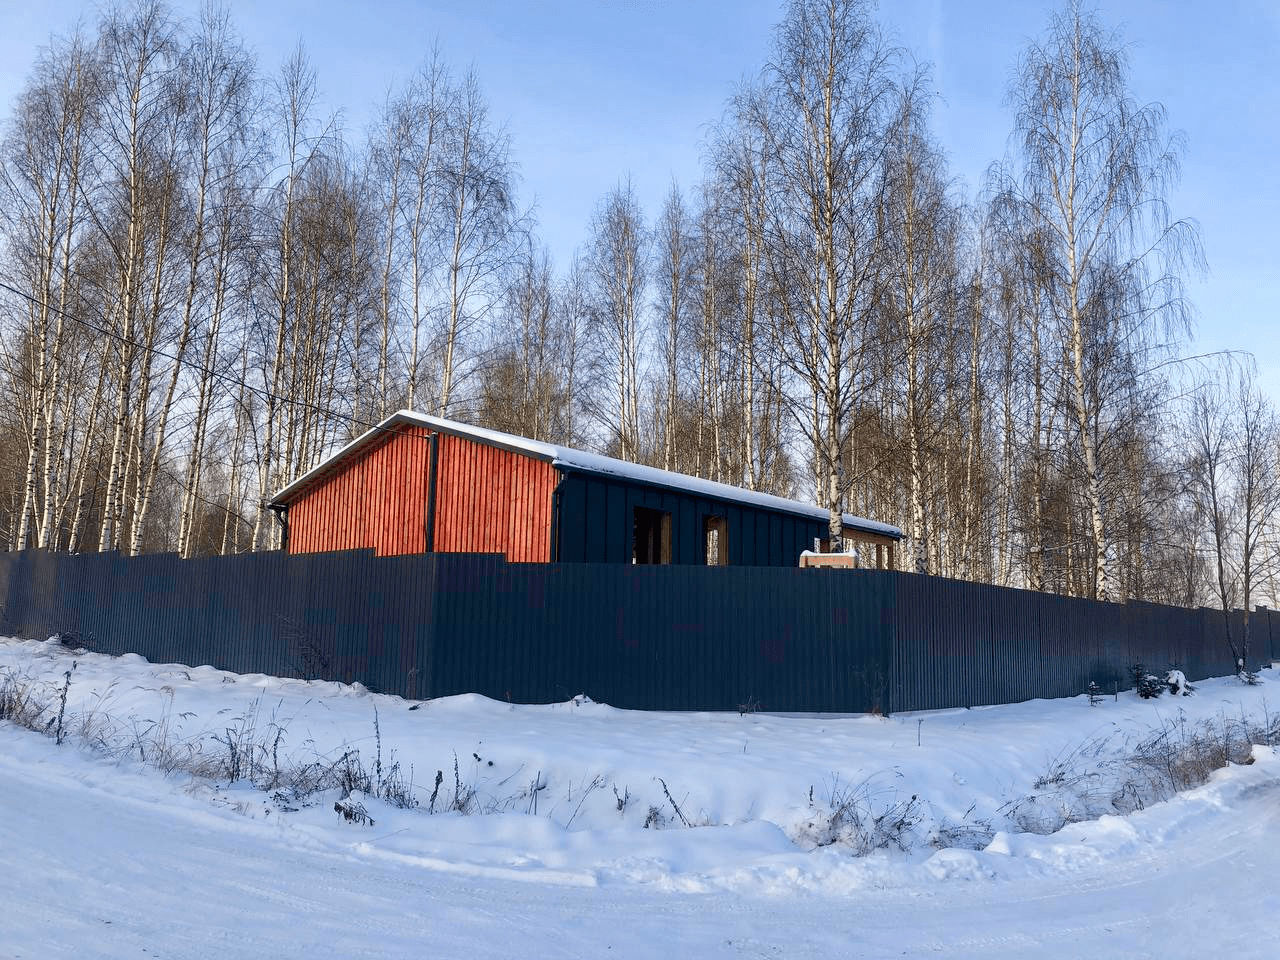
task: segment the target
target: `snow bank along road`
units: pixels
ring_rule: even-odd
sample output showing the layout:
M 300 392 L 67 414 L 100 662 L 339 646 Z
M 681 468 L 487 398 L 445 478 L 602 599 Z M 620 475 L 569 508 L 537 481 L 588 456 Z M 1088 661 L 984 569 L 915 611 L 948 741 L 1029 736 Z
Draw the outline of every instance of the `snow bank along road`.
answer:
M 819 780 L 811 752 L 860 742 L 873 762 L 898 757 L 890 776 L 943 806 L 1022 791 L 1025 776 L 1084 740 L 1083 724 L 1124 727 L 1138 717 L 1265 706 L 1266 689 L 1245 692 L 1231 681 L 1204 684 L 1186 707 L 1119 699 L 1105 720 L 1082 699 L 896 718 L 758 718 L 633 714 L 593 705 L 516 708 L 468 697 L 410 706 L 333 685 L 241 677 L 140 661 L 69 655 L 53 644 L 0 641 L 0 669 L 57 679 L 76 662 L 67 714 L 109 701 L 122 729 L 147 730 L 146 697 L 158 694 L 188 726 L 218 733 L 238 717 L 236 697 L 267 692 L 291 713 L 295 740 L 346 736 L 366 747 L 374 700 L 387 746 L 404 747 L 422 770 L 437 763 L 407 725 L 509 766 L 522 748 L 547 765 L 543 812 L 509 809 L 468 816 L 395 809 L 369 797 L 373 826 L 346 823 L 325 802 L 291 812 L 272 805 L 261 790 L 174 774 L 0 723 L 0 957 L 559 957 L 1275 957 L 1280 878 L 1280 759 L 1271 748 L 1255 747 L 1252 764 L 1221 770 L 1207 785 L 1130 814 L 1074 823 L 1047 837 L 1000 829 L 981 850 L 920 848 L 856 858 L 839 845 L 814 849 L 798 844 L 795 829 L 807 803 L 779 804 L 772 777 L 744 775 L 740 759 L 717 751 L 743 736 L 795 785 Z M 646 810 L 618 813 L 612 791 L 585 789 L 585 769 L 650 798 L 662 793 L 639 775 L 646 764 L 708 825 L 644 830 Z M 954 746 L 957 762 L 909 759 L 930 737 Z M 829 775 L 856 776 L 849 757 L 830 756 Z M 578 783 L 576 817 L 572 804 L 551 798 L 568 781 Z M 573 751 L 578 735 L 595 741 L 597 751 Z M 626 763 L 609 753 L 630 746 L 640 752 Z M 760 816 L 733 812 L 755 803 Z

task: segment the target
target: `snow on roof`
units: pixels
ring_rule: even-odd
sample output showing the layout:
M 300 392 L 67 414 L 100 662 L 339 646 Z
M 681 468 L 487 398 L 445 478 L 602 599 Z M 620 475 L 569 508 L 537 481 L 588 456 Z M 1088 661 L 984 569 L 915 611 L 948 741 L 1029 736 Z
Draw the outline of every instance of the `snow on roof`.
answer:
M 617 478 L 764 509 L 821 520 L 827 520 L 828 512 L 820 507 L 726 484 L 552 444 L 494 430 L 439 418 L 406 409 L 396 412 L 279 491 L 269 505 L 282 505 L 319 477 L 331 471 L 334 464 L 397 425 L 410 425 L 468 438 L 490 445 L 526 454 L 551 463 L 557 468 Z M 902 538 L 902 531 L 895 526 L 845 513 L 843 519 L 844 527 L 897 540 Z

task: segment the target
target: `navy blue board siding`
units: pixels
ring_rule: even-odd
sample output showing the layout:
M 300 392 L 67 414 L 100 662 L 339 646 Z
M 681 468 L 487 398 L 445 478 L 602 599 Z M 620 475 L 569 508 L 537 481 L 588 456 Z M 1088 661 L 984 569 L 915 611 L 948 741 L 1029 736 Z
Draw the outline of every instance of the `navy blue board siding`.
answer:
M 706 563 L 705 532 L 706 517 L 724 517 L 729 566 L 797 566 L 801 552 L 812 548 L 815 539 L 826 536 L 826 522 L 693 494 L 628 483 L 624 480 L 570 471 L 559 484 L 559 508 L 555 515 L 559 529 L 552 534 L 559 547 L 557 563 L 631 563 L 634 546 L 634 511 L 638 506 L 670 514 L 671 564 L 676 565 L 702 565 Z

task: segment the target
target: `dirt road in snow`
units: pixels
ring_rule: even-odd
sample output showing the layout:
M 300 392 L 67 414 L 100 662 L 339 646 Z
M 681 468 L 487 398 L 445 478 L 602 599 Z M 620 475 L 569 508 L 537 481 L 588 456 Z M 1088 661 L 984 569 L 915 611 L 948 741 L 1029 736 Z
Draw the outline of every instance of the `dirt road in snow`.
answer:
M 1077 825 L 1052 838 L 1000 837 L 989 853 L 950 851 L 924 864 L 902 865 L 886 873 L 886 886 L 841 897 L 796 890 L 769 895 L 729 890 L 692 894 L 568 874 L 559 882 L 519 882 L 480 873 L 464 864 L 433 864 L 379 856 L 377 829 L 327 836 L 300 831 L 277 815 L 253 818 L 152 774 L 134 774 L 0 723 L 0 958 L 101 958 L 402 957 L 529 958 L 674 957 L 1274 957 L 1280 883 L 1280 760 L 1235 769 L 1206 788 L 1132 817 Z

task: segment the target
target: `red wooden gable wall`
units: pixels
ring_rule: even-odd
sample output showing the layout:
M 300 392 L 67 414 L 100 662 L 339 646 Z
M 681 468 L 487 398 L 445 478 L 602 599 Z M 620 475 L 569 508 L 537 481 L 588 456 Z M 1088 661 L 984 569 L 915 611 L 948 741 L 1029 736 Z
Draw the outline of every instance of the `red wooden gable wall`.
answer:
M 333 472 L 289 506 L 290 553 L 372 548 L 381 556 L 425 551 L 426 525 L 430 469 L 430 429 L 403 426 L 395 428 L 387 440 L 335 466 Z M 552 464 L 459 437 L 440 434 L 434 545 L 435 551 L 503 553 L 509 562 L 549 562 L 550 556 L 551 502 L 558 475 Z
M 443 552 L 475 552 L 504 553 L 508 562 L 549 562 L 552 495 L 559 476 L 551 464 L 520 454 L 441 433 L 439 441 L 439 471 L 437 476 L 435 550 Z
M 397 427 L 389 435 L 388 439 L 336 468 L 332 475 L 324 479 L 289 507 L 289 553 L 373 548 L 379 556 L 422 552 L 425 547 L 426 494 L 430 454 L 430 432 L 420 427 Z

